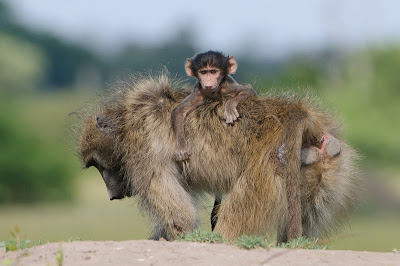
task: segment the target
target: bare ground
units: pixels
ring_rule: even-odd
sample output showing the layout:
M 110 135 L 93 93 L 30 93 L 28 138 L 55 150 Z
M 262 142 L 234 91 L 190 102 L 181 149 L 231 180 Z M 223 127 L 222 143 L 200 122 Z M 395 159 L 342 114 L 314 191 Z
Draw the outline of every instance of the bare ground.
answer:
M 0 263 L 6 265 L 58 265 L 57 252 L 62 252 L 63 256 L 62 265 L 164 265 L 290 265 L 378 265 L 400 265 L 400 254 L 390 253 L 324 250 L 284 249 L 279 248 L 246 250 L 223 244 L 210 244 L 186 242 L 174 242 L 142 240 L 138 241 L 123 241 L 119 242 L 111 241 L 81 241 L 57 243 L 50 243 L 40 246 L 36 246 L 23 251 L 5 252 L 4 248 L 0 252 Z

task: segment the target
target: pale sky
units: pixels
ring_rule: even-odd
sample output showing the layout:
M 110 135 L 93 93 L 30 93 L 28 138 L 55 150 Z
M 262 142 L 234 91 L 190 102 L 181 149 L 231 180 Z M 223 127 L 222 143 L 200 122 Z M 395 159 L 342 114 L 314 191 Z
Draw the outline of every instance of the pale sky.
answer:
M 233 1 L 219 1 L 215 0 L 187 1 L 172 0 L 156 1 L 115 0 L 111 1 L 86 0 L 9 0 L 12 9 L 20 20 L 31 27 L 54 33 L 69 40 L 86 43 L 109 52 L 120 47 L 127 41 L 150 43 L 160 42 L 174 35 L 179 29 L 189 26 L 196 30 L 195 40 L 199 50 L 218 49 L 229 53 L 242 50 L 263 55 L 279 55 L 296 50 L 311 50 L 323 47 L 327 44 L 359 46 L 375 43 L 400 42 L 400 0 L 325 0 Z

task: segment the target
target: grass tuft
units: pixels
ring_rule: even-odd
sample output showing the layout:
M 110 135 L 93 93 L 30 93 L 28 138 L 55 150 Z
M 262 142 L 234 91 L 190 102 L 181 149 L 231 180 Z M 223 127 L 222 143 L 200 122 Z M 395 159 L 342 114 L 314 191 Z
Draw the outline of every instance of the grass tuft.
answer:
M 7 266 L 12 266 L 16 265 L 16 262 L 14 260 L 10 259 L 6 259 L 2 261 L 2 265 Z
M 276 246 L 279 248 L 290 248 L 297 249 L 295 248 L 304 249 L 319 249 L 323 250 L 328 249 L 328 246 L 326 245 L 320 245 L 316 242 L 318 242 L 318 239 L 311 239 L 303 237 L 298 237 L 300 238 L 294 239 L 286 243 L 282 243 Z
M 20 229 L 18 225 L 15 225 L 14 229 L 10 232 L 12 237 L 8 240 L 0 243 L 0 247 L 5 247 L 6 251 L 7 252 L 11 251 L 22 250 L 27 248 L 27 244 L 30 243 L 30 240 L 27 240 L 21 239 L 20 233 Z
M 250 236 L 244 235 L 233 241 L 229 241 L 225 239 L 219 234 L 211 232 L 206 232 L 198 230 L 190 233 L 183 234 L 178 237 L 177 241 L 201 242 L 202 243 L 223 243 L 237 246 L 243 248 L 247 249 L 260 248 L 269 248 L 269 246 L 265 239 L 257 236 Z
M 217 243 L 226 243 L 227 241 L 220 235 L 216 233 L 210 232 L 206 232 L 198 230 L 197 230 L 193 232 L 180 235 L 177 240 L 180 241 L 198 242 Z
M 261 248 L 269 248 L 269 246 L 266 240 L 258 236 L 256 236 L 242 235 L 242 236 L 238 238 L 235 242 L 236 245 L 242 248 L 248 249 Z
M 62 266 L 63 264 L 63 251 L 60 249 L 59 249 L 56 254 L 56 257 L 58 266 Z

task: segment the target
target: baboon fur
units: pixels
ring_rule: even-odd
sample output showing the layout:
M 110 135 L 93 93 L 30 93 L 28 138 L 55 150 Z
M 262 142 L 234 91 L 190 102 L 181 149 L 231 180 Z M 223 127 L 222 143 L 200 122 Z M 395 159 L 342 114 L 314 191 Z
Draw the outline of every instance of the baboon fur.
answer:
M 229 239 L 233 239 L 243 234 L 264 236 L 278 230 L 278 243 L 290 239 L 291 232 L 287 232 L 288 221 L 291 215 L 288 205 L 294 205 L 303 228 L 300 234 L 307 237 L 318 237 L 331 232 L 344 220 L 357 201 L 361 186 L 355 163 L 358 158 L 354 150 L 342 140 L 338 124 L 331 116 L 324 112 L 308 97 L 302 98 L 286 95 L 252 97 L 237 106 L 242 118 L 232 126 L 226 125 L 222 119 L 224 102 L 218 101 L 202 105 L 187 117 L 185 127 L 188 149 L 191 155 L 190 161 L 178 163 L 174 160 L 175 138 L 171 125 L 171 112 L 190 92 L 171 80 L 168 74 L 163 73 L 155 76 L 139 76 L 126 83 L 120 84 L 110 93 L 105 96 L 99 110 L 91 113 L 83 120 L 80 138 L 79 152 L 84 165 L 93 157 L 102 157 L 116 164 L 109 167 L 119 168 L 124 175 L 124 181 L 131 195 L 137 195 L 141 206 L 149 215 L 155 226 L 151 239 L 163 238 L 174 240 L 179 234 L 192 231 L 199 226 L 196 206 L 199 194 L 206 192 L 213 195 L 225 195 L 218 212 L 218 221 L 214 231 Z M 329 132 L 341 142 L 341 154 L 332 158 L 326 158 L 308 166 L 300 166 L 300 150 L 317 142 L 325 132 Z M 96 126 L 96 118 L 98 114 L 106 115 L 109 119 L 106 129 Z M 297 206 L 290 197 L 298 192 L 301 199 L 301 205 Z M 284 157 L 279 159 L 278 153 L 284 143 Z M 287 179 L 291 174 L 296 177 Z

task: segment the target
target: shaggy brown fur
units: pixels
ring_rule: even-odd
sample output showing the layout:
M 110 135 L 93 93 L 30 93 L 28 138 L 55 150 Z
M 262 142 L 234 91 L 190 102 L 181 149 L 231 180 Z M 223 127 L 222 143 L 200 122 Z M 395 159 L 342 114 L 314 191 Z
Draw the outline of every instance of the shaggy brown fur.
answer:
M 232 127 L 223 122 L 223 102 L 214 102 L 201 106 L 188 116 L 185 124 L 191 157 L 188 162 L 177 164 L 174 160 L 175 140 L 171 124 L 171 111 L 190 92 L 180 89 L 171 82 L 166 74 L 156 77 L 138 78 L 113 92 L 114 96 L 104 102 L 102 113 L 109 117 L 110 125 L 97 129 L 94 114 L 84 125 L 79 149 L 84 164 L 104 148 L 99 139 L 87 137 L 86 134 L 98 134 L 90 131 L 103 131 L 105 137 L 114 139 L 114 145 L 107 145 L 105 153 L 115 154 L 121 157 L 119 165 L 124 172 L 125 181 L 139 198 L 141 205 L 148 213 L 156 225 L 152 238 L 175 239 L 180 233 L 193 231 L 197 226 L 196 194 L 207 192 L 214 195 L 226 194 L 219 209 L 218 222 L 214 230 L 231 240 L 243 234 L 264 235 L 278 228 L 278 242 L 302 235 L 313 237 L 329 232 L 345 215 L 357 201 L 357 196 L 360 189 L 358 176 L 354 164 L 357 157 L 355 152 L 340 139 L 338 126 L 330 116 L 317 109 L 309 99 L 299 99 L 285 95 L 252 98 L 242 103 L 237 107 L 243 118 Z M 324 132 L 329 132 L 341 141 L 342 151 L 338 156 L 321 161 L 309 166 L 300 168 L 300 147 L 316 144 Z M 284 149 L 283 158 L 278 158 L 283 144 Z

